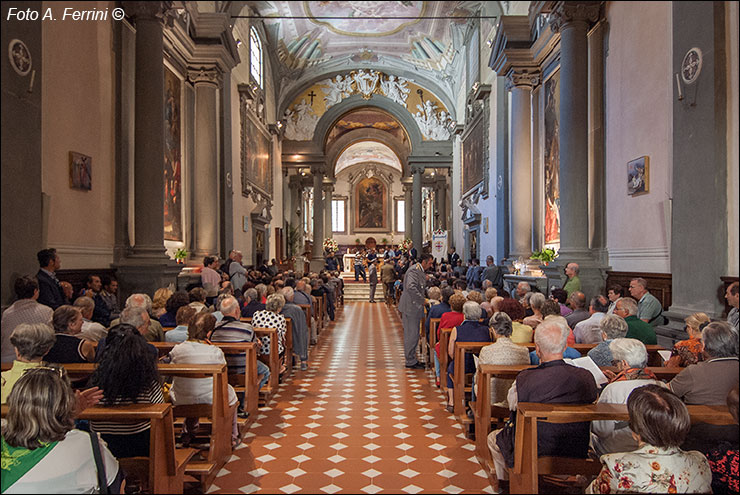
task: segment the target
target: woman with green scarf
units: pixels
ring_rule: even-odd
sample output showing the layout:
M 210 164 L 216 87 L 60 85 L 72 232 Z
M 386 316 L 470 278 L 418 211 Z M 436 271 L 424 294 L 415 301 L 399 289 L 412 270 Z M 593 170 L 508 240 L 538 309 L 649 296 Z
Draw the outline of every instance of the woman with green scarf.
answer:
M 7 422 L 2 429 L 2 474 L 1 493 L 101 493 L 100 486 L 91 443 L 93 439 L 98 442 L 106 476 L 106 482 L 109 493 L 119 493 L 122 478 L 119 474 L 118 462 L 96 434 L 93 438 L 86 432 L 74 429 L 74 417 L 79 409 L 88 405 L 84 399 L 78 400 L 63 369 L 43 366 L 28 369 L 15 384 L 8 398 Z

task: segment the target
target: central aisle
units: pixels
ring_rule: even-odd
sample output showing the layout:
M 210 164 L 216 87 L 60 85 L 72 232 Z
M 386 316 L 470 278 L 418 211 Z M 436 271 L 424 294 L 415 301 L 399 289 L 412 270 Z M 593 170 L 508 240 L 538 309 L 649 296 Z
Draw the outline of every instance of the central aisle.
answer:
M 429 381 L 434 373 L 421 370 L 406 370 L 403 363 L 402 328 L 395 311 L 384 304 L 349 303 L 337 314 L 337 321 L 320 334 L 318 345 L 312 348 L 307 372 L 295 371 L 292 378 L 283 384 L 268 407 L 261 408 L 244 441 L 217 477 L 208 493 L 413 493 L 492 493 L 486 477 L 475 457 L 473 443 L 465 438 L 459 425 L 443 406 L 445 399 Z

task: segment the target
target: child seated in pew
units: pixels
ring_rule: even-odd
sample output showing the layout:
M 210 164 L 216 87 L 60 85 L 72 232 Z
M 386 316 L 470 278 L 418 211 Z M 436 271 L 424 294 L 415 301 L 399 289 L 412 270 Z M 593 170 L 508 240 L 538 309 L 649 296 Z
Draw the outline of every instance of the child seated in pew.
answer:
M 7 420 L 2 429 L 2 493 L 102 493 L 91 444 L 94 440 L 98 443 L 105 474 L 104 482 L 110 493 L 120 493 L 122 477 L 118 462 L 98 436 L 74 429 L 74 418 L 79 410 L 93 403 L 77 399 L 63 368 L 40 366 L 27 369 L 15 384 L 9 396 Z
M 646 385 L 633 390 L 627 401 L 629 424 L 639 448 L 635 451 L 608 454 L 601 457 L 603 468 L 597 477 L 587 488 L 586 493 L 610 493 L 621 492 L 644 493 L 711 493 L 712 474 L 707 459 L 699 451 L 684 451 L 679 448 L 689 431 L 691 420 L 688 410 L 681 400 L 665 387 L 657 385 Z
M 91 378 L 91 384 L 98 387 L 103 391 L 102 405 L 111 406 L 135 403 L 164 403 L 160 376 L 157 365 L 157 354 L 150 351 L 151 346 L 134 326 L 123 323 L 110 329 L 106 338 L 106 348 L 100 359 L 99 364 Z M 101 434 L 111 451 L 117 458 L 128 457 L 148 456 L 150 449 L 150 421 L 146 420 L 127 424 L 96 420 L 90 422 L 91 429 Z
M 200 312 L 194 315 L 188 326 L 188 340 L 178 344 L 170 351 L 169 355 L 173 364 L 226 364 L 226 359 L 222 350 L 207 340 L 207 336 L 215 327 L 216 319 L 212 314 Z M 211 404 L 213 400 L 213 381 L 210 377 L 204 378 L 195 378 L 175 377 L 170 392 L 170 398 L 174 405 L 201 404 Z M 188 446 L 198 427 L 198 418 L 187 418 L 183 427 L 183 446 Z M 240 442 L 237 424 L 237 412 L 235 407 L 232 424 L 232 447 L 236 447 Z M 229 406 L 234 406 L 238 401 L 235 390 L 230 384 L 228 388 Z M 178 314 L 187 307 L 183 307 L 178 310 Z

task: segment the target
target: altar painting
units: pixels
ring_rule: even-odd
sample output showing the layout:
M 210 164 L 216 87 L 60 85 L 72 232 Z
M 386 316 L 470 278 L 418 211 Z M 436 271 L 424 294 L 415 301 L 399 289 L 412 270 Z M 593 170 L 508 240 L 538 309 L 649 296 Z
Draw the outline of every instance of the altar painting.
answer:
M 182 235 L 181 148 L 181 81 L 172 71 L 165 67 L 165 139 L 164 162 L 164 239 L 172 241 L 183 241 Z
M 382 181 L 375 177 L 361 179 L 357 185 L 355 191 L 355 230 L 376 231 L 388 229 L 387 212 L 387 191 L 386 186 Z
M 545 82 L 545 109 L 544 113 L 545 131 L 544 162 L 545 184 L 545 244 L 560 243 L 560 207 L 559 184 L 559 96 L 559 72 L 557 72 Z

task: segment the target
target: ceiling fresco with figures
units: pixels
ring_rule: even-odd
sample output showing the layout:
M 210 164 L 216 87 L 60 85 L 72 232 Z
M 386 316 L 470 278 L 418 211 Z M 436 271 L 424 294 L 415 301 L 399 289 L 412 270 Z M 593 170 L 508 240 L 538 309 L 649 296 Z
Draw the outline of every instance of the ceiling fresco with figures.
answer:
M 419 127 L 424 140 L 447 140 L 455 124 L 450 115 L 448 110 L 438 97 L 408 79 L 372 70 L 359 69 L 323 80 L 306 89 L 295 98 L 284 114 L 286 129 L 286 138 L 299 141 L 312 140 L 315 126 L 323 114 L 333 106 L 350 97 L 356 95 L 369 100 L 373 95 L 381 95 L 404 107 L 413 117 Z
M 333 126 L 327 138 L 327 143 L 326 147 L 329 148 L 334 141 L 348 132 L 359 129 L 377 129 L 388 133 L 403 143 L 408 143 L 408 138 L 403 127 L 394 117 L 382 111 L 372 108 L 363 108 L 363 109 L 352 111 L 342 116 Z
M 276 1 L 272 2 L 253 2 L 260 15 L 264 16 L 266 25 L 275 27 L 277 31 L 277 48 L 280 61 L 289 68 L 298 68 L 312 65 L 342 56 L 371 60 L 381 56 L 392 56 L 432 69 L 440 69 L 450 62 L 454 54 L 449 27 L 449 22 L 464 22 L 464 17 L 470 15 L 470 11 L 460 6 L 472 2 L 446 1 Z
M 335 170 L 335 174 L 355 165 L 373 163 L 383 164 L 402 172 L 402 166 L 398 157 L 389 147 L 381 143 L 373 141 L 362 141 L 354 144 L 346 148 L 337 160 Z

